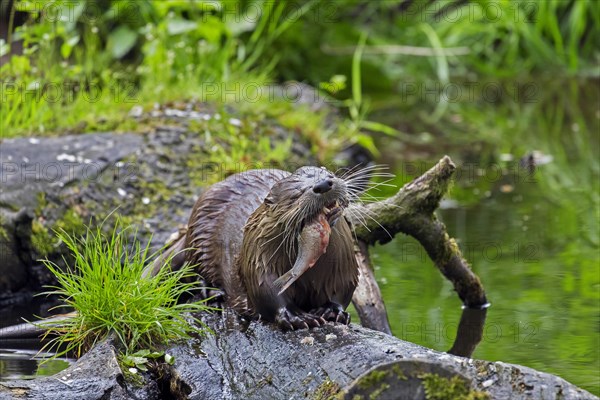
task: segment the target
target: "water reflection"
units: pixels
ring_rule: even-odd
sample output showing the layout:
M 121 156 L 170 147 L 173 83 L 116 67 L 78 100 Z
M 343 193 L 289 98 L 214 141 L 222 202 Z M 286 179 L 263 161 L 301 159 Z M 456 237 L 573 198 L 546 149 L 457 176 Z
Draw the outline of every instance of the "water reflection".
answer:
M 0 380 L 21 379 L 31 379 L 41 376 L 52 375 L 68 367 L 74 360 L 66 357 L 49 360 L 54 354 L 40 351 L 44 344 L 38 339 L 20 339 L 0 338 Z M 22 324 L 24 320 L 35 321 L 40 316 L 48 316 L 52 314 L 48 311 L 58 303 L 52 299 L 34 298 L 23 304 L 15 305 L 2 309 L 0 321 L 0 328 Z M 64 312 L 66 309 L 56 309 L 52 312 Z
M 64 357 L 48 360 L 53 354 L 39 351 L 41 344 L 39 340 L 31 339 L 21 339 L 17 340 L 2 340 L 0 343 L 0 380 L 25 379 L 32 379 L 41 376 L 49 376 L 61 371 L 68 367 L 75 360 Z
M 467 357 L 471 357 L 476 348 L 483 338 L 484 327 L 489 304 L 480 309 L 476 309 L 465 307 L 463 309 L 457 331 L 455 340 L 452 347 L 447 352 L 458 356 Z

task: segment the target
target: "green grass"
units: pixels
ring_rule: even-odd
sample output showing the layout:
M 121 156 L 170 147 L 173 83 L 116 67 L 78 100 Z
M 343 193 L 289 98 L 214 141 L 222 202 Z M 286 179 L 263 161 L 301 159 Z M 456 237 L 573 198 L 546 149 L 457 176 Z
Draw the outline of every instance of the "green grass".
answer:
M 0 112 L 0 133 L 5 137 L 33 134 L 49 135 L 66 131 L 129 130 L 136 126 L 125 118 L 133 105 L 149 108 L 156 102 L 194 98 L 222 103 L 239 102 L 244 93 L 238 90 L 237 100 L 222 94 L 240 84 L 262 85 L 273 80 L 294 79 L 317 85 L 335 77 L 350 76 L 353 84 L 335 95 L 341 99 L 346 98 L 350 116 L 349 131 L 355 122 L 362 122 L 361 128 L 386 133 L 389 128 L 366 120 L 368 96 L 396 90 L 402 82 L 418 83 L 435 81 L 445 84 L 459 80 L 511 79 L 549 71 L 560 76 L 598 76 L 597 66 L 600 31 L 600 3 L 592 0 L 550 1 L 545 2 L 485 0 L 470 2 L 422 2 L 392 1 L 375 2 L 314 0 L 301 3 L 258 1 L 251 7 L 244 1 L 211 2 L 113 1 L 81 0 L 76 2 L 52 1 L 70 19 L 48 18 L 35 7 L 39 2 L 16 0 L 14 9 L 32 16 L 6 43 L 0 43 L 0 54 L 9 51 L 11 39 L 22 40 L 25 48 L 23 56 L 14 55 L 0 70 L 2 105 Z M 434 123 L 450 111 L 447 102 L 437 102 L 433 115 L 412 113 L 406 119 L 424 118 Z M 98 8 L 99 17 L 92 22 L 84 11 Z M 357 86 L 357 65 L 362 59 L 364 72 Z M 417 50 L 431 54 L 426 56 L 411 54 Z M 219 89 L 213 92 L 207 85 L 217 85 Z
M 56 0 L 51 3 L 69 19 L 48 18 L 38 12 L 40 3 L 16 0 L 15 9 L 31 15 L 31 19 L 17 30 L 11 39 L 22 40 L 24 55 L 14 55 L 0 69 L 0 81 L 3 107 L 0 111 L 0 132 L 4 138 L 30 134 L 49 135 L 71 130 L 78 132 L 119 128 L 133 106 L 138 105 L 148 108 L 157 103 L 193 98 L 221 103 L 234 102 L 245 95 L 244 83 L 256 87 L 266 84 L 277 60 L 272 57 L 266 62 L 263 54 L 275 40 L 296 21 L 283 15 L 287 3 L 261 2 L 261 16 L 251 21 L 243 17 L 234 17 L 233 11 L 245 9 L 241 2 L 208 3 L 202 2 L 141 2 L 83 0 L 76 2 Z M 296 11 L 295 17 L 308 13 L 315 1 L 309 1 Z M 102 16 L 91 22 L 84 10 L 98 9 Z M 10 43 L 0 43 L 0 55 L 9 52 Z M 237 92 L 233 99 L 227 99 L 222 90 Z
M 147 131 L 153 127 L 127 116 L 134 105 L 150 111 L 154 105 L 200 100 L 225 115 L 226 104 L 249 113 L 251 119 L 272 118 L 310 144 L 320 163 L 326 163 L 338 149 L 356 142 L 377 155 L 377 134 L 391 135 L 404 143 L 425 144 L 441 137 L 457 142 L 485 141 L 504 148 L 519 140 L 537 106 L 509 100 L 506 104 L 481 106 L 481 87 L 488 82 L 511 89 L 516 81 L 528 89 L 550 71 L 553 79 L 598 77 L 600 25 L 600 2 L 584 0 L 539 2 L 487 0 L 471 2 L 340 1 L 316 0 L 301 3 L 259 1 L 250 9 L 245 1 L 208 2 L 114 1 L 81 0 L 77 4 L 100 6 L 101 16 L 91 23 L 77 6 L 71 21 L 43 18 L 28 1 L 14 1 L 18 9 L 31 15 L 30 20 L 15 32 L 14 38 L 22 40 L 25 48 L 23 56 L 14 55 L 0 70 L 0 136 L 49 135 L 95 131 Z M 233 164 L 255 160 L 279 163 L 289 158 L 291 143 L 270 138 L 262 130 L 253 135 L 244 132 L 255 128 L 249 125 L 240 129 L 211 121 L 198 131 L 214 147 L 208 156 L 210 162 Z M 287 78 L 305 82 L 328 92 L 328 101 L 345 112 L 333 128 L 323 114 L 270 96 L 265 89 L 257 102 L 253 90 Z M 458 84 L 464 95 L 475 82 L 474 98 L 446 101 L 443 96 L 428 96 L 423 88 Z M 515 122 L 524 129 L 499 129 L 501 125 Z M 451 120 L 458 114 L 464 121 L 459 130 Z M 52 0 L 59 6 L 73 7 L 73 2 Z M 407 93 L 407 85 L 422 88 L 415 94 Z M 539 85 L 536 92 L 520 92 L 538 95 L 549 87 Z M 396 115 L 395 120 L 382 119 L 378 114 Z M 0 53 L 7 51 L 7 43 L 0 43 Z M 135 15 L 126 13 L 135 4 Z M 61 96 L 56 100 L 55 87 Z
M 154 349 L 170 341 L 188 338 L 195 331 L 186 319 L 190 313 L 210 310 L 203 302 L 177 303 L 180 296 L 194 291 L 196 283 L 187 278 L 195 277 L 193 266 L 187 266 L 175 272 L 163 267 L 155 277 L 142 277 L 144 268 L 157 254 L 150 254 L 149 245 L 142 247 L 130 228 L 124 228 L 118 220 L 110 234 L 104 233 L 101 226 L 94 229 L 88 228 L 85 237 L 74 237 L 64 231 L 57 232 L 58 237 L 69 249 L 74 260 L 73 265 L 64 270 L 49 260 L 44 262 L 49 271 L 56 277 L 58 284 L 43 294 L 57 295 L 77 313 L 58 326 L 50 324 L 48 333 L 59 335 L 48 343 L 49 348 L 60 347 L 59 356 L 68 352 L 80 355 L 100 340 L 114 334 L 125 350 L 125 354 L 131 354 L 142 349 Z

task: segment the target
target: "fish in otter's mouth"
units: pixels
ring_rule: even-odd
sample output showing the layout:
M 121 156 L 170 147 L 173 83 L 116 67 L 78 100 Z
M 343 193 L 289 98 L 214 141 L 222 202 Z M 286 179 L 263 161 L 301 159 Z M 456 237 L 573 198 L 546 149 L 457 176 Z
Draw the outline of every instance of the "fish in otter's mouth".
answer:
M 322 212 L 327 220 L 332 227 L 337 220 L 342 214 L 345 207 L 342 206 L 338 200 L 334 201 L 336 202 L 331 203 L 324 207 L 323 206 Z

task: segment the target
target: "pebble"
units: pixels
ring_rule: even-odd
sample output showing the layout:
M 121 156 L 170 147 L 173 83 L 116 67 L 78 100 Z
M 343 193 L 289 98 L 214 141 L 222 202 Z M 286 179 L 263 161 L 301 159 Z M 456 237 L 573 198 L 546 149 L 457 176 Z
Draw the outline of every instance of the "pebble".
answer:
M 74 162 L 78 159 L 77 158 L 75 155 L 65 154 L 67 153 L 62 153 L 56 157 L 57 161 L 65 161 Z
M 142 116 L 143 114 L 143 108 L 144 107 L 137 105 L 133 107 L 132 107 L 129 113 L 129 116 L 134 118 L 138 118 Z
M 302 344 L 313 345 L 314 343 L 314 338 L 310 336 L 306 336 L 308 337 L 303 338 L 300 343 Z
M 489 379 L 485 381 L 482 384 L 483 387 L 486 388 L 490 387 L 494 382 L 494 380 L 493 379 Z

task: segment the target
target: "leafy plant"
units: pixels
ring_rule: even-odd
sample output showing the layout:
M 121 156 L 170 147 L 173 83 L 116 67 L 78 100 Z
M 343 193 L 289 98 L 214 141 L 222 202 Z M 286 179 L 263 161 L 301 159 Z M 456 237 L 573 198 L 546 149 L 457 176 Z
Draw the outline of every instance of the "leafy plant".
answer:
M 150 254 L 149 244 L 142 248 L 133 231 L 133 240 L 128 240 L 132 228 L 124 227 L 118 219 L 110 234 L 105 234 L 100 226 L 94 229 L 88 228 L 84 238 L 73 237 L 64 230 L 57 232 L 58 238 L 66 244 L 74 259 L 74 264 L 63 271 L 53 262 L 43 261 L 47 268 L 57 278 L 58 284 L 45 293 L 61 297 L 65 304 L 72 307 L 76 312 L 70 315 L 61 323 L 39 323 L 50 334 L 59 335 L 46 346 L 61 348 L 57 357 L 71 351 L 78 356 L 97 342 L 114 334 L 127 353 L 133 355 L 137 349 L 153 349 L 166 342 L 189 337 L 196 330 L 186 319 L 186 314 L 210 310 L 203 301 L 191 303 L 178 303 L 179 298 L 184 294 L 193 292 L 196 284 L 185 280 L 194 276 L 193 266 L 185 266 L 176 272 L 167 267 L 169 259 L 155 277 L 143 277 L 143 268 L 159 254 Z
M 147 349 L 143 349 L 133 353 L 122 356 L 120 360 L 122 365 L 126 367 L 135 368 L 142 371 L 148 371 L 147 365 L 150 360 L 160 359 L 164 357 L 165 361 L 169 364 L 173 364 L 175 360 L 174 357 L 170 355 L 163 352 L 151 351 Z

